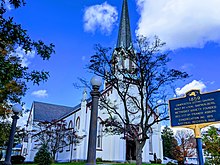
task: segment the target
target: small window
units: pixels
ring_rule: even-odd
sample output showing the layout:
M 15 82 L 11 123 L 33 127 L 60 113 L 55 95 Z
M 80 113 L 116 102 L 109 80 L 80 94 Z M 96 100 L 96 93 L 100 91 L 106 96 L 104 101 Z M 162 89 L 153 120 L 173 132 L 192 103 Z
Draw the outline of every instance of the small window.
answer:
M 68 147 L 66 151 L 70 151 L 71 150 L 72 140 L 73 142 L 72 138 L 73 134 L 72 135 L 73 124 L 71 119 L 68 126 L 68 133 L 69 131 L 68 135 L 69 134 L 67 138 L 68 138 L 68 143 L 69 143 Z

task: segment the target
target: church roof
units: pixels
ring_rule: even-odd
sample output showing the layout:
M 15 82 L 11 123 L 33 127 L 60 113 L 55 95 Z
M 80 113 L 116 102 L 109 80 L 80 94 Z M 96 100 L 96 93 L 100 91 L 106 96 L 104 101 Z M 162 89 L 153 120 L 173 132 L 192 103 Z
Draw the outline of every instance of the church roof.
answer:
M 71 107 L 59 105 L 52 104 L 39 102 L 34 101 L 32 107 L 33 105 L 34 111 L 33 120 L 36 121 L 45 121 L 52 122 L 50 121 L 59 119 L 65 115 L 70 113 L 71 112 L 75 111 L 78 108 L 74 107 Z
M 123 3 L 121 14 L 120 26 L 119 28 L 118 37 L 117 46 L 116 46 L 117 48 L 122 47 L 126 49 L 128 49 L 131 45 L 132 47 L 132 41 L 131 36 L 130 25 L 129 16 L 127 0 L 124 0 Z

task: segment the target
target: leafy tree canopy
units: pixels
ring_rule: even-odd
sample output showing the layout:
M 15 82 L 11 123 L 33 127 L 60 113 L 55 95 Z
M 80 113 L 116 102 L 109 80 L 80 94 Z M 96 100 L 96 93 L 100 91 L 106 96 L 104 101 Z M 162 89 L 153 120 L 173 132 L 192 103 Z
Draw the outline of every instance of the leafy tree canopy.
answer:
M 8 143 L 7 143 L 8 141 L 11 127 L 11 123 L 10 122 L 6 120 L 7 121 L 0 122 L 0 147 L 6 147 Z M 21 143 L 23 138 L 24 138 L 25 134 L 25 132 L 24 128 L 18 127 L 17 126 L 14 138 L 14 147 L 17 144 Z
M 0 122 L 0 147 L 5 146 L 7 139 L 8 141 L 10 130 L 10 123 L 8 122 Z
M 163 129 L 162 133 L 163 145 L 163 150 L 164 156 L 168 157 L 172 159 L 175 159 L 175 153 L 177 145 L 177 140 L 175 139 L 173 130 L 167 126 Z
M 220 142 L 219 131 L 216 127 L 212 126 L 208 129 L 208 130 L 206 134 L 203 135 L 203 141 L 205 145 L 205 150 L 204 150 L 206 155 L 211 155 L 212 158 L 209 160 L 208 161 L 209 163 L 214 164 L 220 164 Z
M 48 150 L 47 145 L 43 144 L 40 148 L 39 150 L 36 154 L 34 158 L 34 162 L 39 165 L 51 165 L 53 161 L 50 153 Z
M 35 51 L 37 55 L 38 55 L 44 60 L 48 60 L 54 51 L 54 45 L 52 44 L 46 45 L 42 40 L 35 41 L 31 39 L 26 30 L 22 28 L 21 24 L 15 23 L 13 17 L 7 17 L 6 14 L 7 13 L 6 1 L 2 0 L 0 2 L 0 69 L 0 116 L 3 117 L 7 116 L 8 113 L 10 113 L 10 106 L 12 103 L 19 102 L 21 103 L 21 99 L 25 94 L 27 90 L 27 81 L 33 82 L 33 84 L 39 85 L 40 81 L 45 81 L 49 78 L 49 73 L 45 71 L 31 70 L 26 66 L 22 65 L 22 58 L 16 54 L 16 50 L 19 48 L 26 53 L 30 53 L 31 51 Z M 9 0 L 8 2 L 14 10 L 25 5 L 25 0 Z

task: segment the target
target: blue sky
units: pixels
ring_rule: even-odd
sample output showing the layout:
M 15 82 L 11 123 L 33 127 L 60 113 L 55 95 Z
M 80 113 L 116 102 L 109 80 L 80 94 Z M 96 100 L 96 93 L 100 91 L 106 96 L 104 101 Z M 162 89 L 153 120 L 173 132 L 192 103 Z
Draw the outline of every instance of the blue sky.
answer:
M 77 77 L 84 77 L 89 80 L 92 76 L 85 69 L 86 64 L 88 64 L 90 56 L 94 53 L 94 44 L 100 43 L 104 46 L 114 47 L 117 40 L 119 22 L 121 11 L 122 0 L 59 0 L 39 0 L 35 1 L 27 0 L 26 6 L 15 10 L 11 9 L 8 14 L 13 16 L 16 22 L 21 23 L 24 29 L 26 29 L 32 38 L 36 40 L 40 39 L 47 43 L 54 43 L 56 52 L 49 61 L 42 61 L 31 51 L 28 56 L 23 54 L 22 50 L 18 50 L 18 54 L 26 59 L 25 64 L 34 69 L 43 69 L 50 72 L 50 77 L 47 82 L 38 86 L 33 86 L 29 83 L 29 90 L 27 94 L 23 99 L 26 104 L 26 108 L 30 108 L 33 101 L 39 101 L 69 106 L 74 106 L 80 102 L 82 95 L 82 89 L 75 89 L 72 83 L 77 82 Z M 220 39 L 220 12 L 217 6 L 220 6 L 220 0 L 148 0 L 128 0 L 131 27 L 133 41 L 136 34 L 140 34 L 151 37 L 151 36 L 158 35 L 160 39 L 167 43 L 166 49 L 170 50 L 170 56 L 172 60 L 168 66 L 190 73 L 191 77 L 185 81 L 176 85 L 176 91 L 179 96 L 192 88 L 198 88 L 205 92 L 220 89 L 220 80 L 219 76 L 220 66 L 220 49 L 219 45 Z

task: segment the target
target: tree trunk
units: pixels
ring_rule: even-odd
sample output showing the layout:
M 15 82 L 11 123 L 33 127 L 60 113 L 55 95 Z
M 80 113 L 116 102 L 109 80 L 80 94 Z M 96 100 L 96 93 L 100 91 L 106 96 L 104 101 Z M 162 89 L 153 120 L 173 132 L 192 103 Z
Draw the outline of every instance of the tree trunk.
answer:
M 56 157 L 55 159 L 56 153 L 56 151 L 52 151 L 52 158 L 55 163 L 56 159 L 55 161 Z
M 136 147 L 136 165 L 142 165 L 142 150 L 146 141 L 145 141 L 141 143 L 139 141 L 135 141 Z

